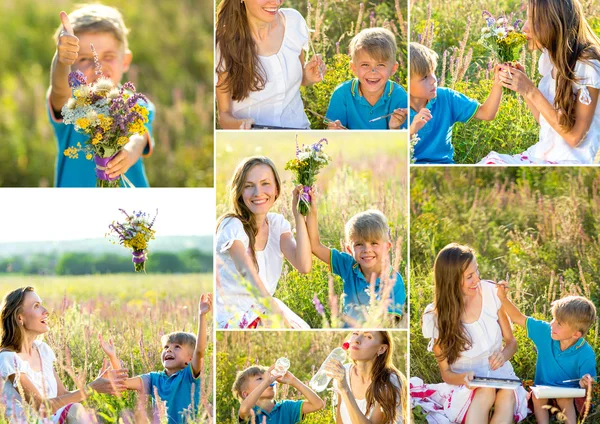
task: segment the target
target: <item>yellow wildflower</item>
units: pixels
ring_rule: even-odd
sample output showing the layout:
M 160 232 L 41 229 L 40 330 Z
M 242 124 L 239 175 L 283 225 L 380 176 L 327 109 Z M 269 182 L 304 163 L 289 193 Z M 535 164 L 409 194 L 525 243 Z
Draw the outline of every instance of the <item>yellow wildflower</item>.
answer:
M 91 160 L 93 156 L 91 153 L 87 153 L 89 154 L 86 154 L 86 158 L 87 160 Z
M 121 136 L 123 137 L 119 137 L 117 141 L 118 145 L 120 145 L 121 146 L 126 144 L 129 140 L 127 137 Z
M 97 133 L 92 139 L 91 143 L 94 145 L 98 144 L 102 139 L 102 135 L 101 133 Z
M 98 117 L 99 123 L 100 121 L 100 126 L 102 127 L 105 132 L 109 130 L 112 125 L 113 121 L 113 117 L 108 117 L 103 114 L 99 114 Z
M 86 118 L 81 118 L 76 120 L 76 125 L 82 129 L 85 129 L 90 125 L 90 121 Z

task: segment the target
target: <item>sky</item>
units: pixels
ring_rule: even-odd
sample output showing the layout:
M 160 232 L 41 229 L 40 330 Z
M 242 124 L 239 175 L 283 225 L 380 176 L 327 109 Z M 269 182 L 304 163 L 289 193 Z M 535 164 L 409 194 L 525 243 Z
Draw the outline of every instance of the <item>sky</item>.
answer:
M 158 208 L 158 214 L 154 228 L 157 236 L 200 236 L 214 233 L 216 219 L 214 210 L 215 198 L 214 189 L 154 188 L 150 190 L 146 189 L 65 189 L 38 188 L 34 189 L 2 189 L 0 196 L 0 243 L 15 242 L 74 240 L 97 238 L 103 238 L 108 229 L 108 224 L 125 216 L 117 209 L 122 208 L 129 212 L 140 210 L 154 214 Z

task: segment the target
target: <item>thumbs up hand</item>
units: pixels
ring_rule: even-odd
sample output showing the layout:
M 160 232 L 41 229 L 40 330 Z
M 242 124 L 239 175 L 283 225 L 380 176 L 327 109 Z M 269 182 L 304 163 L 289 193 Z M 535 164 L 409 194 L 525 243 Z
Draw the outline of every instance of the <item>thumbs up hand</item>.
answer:
M 68 65 L 73 65 L 78 56 L 79 48 L 79 39 L 74 34 L 70 21 L 66 12 L 62 11 L 60 14 L 60 18 L 64 29 L 59 33 L 57 48 L 58 61 L 63 64 Z

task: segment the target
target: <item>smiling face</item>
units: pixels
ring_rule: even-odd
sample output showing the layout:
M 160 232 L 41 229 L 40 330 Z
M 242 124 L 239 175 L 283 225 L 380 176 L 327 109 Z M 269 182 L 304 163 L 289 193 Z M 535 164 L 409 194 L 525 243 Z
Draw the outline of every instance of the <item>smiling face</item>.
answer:
M 243 202 L 250 212 L 256 215 L 264 215 L 268 213 L 273 205 L 278 196 L 278 192 L 274 174 L 270 166 L 265 164 L 259 164 L 252 167 L 247 174 L 243 183 L 242 196 Z
M 174 342 L 167 342 L 164 346 L 161 356 L 161 360 L 164 368 L 172 373 L 183 369 L 191 362 L 193 355 L 193 350 L 190 346 Z
M 581 332 L 575 329 L 570 325 L 565 322 L 560 322 L 555 318 L 550 322 L 551 328 L 551 338 L 554 340 L 566 342 L 575 342 L 582 336 Z
M 77 35 L 79 39 L 80 50 L 76 61 L 72 66 L 72 71 L 80 70 L 86 76 L 88 83 L 96 81 L 99 77 L 95 72 L 95 68 L 92 50 L 90 44 L 93 44 L 98 56 L 102 68 L 102 72 L 104 76 L 111 79 L 115 84 L 119 84 L 123 75 L 129 68 L 132 59 L 132 55 L 130 51 L 124 51 L 121 45 L 114 35 L 108 32 L 90 33 L 84 32 Z
M 347 252 L 352 255 L 359 265 L 362 272 L 368 282 L 370 282 L 374 272 L 378 278 L 381 273 L 382 264 L 384 258 L 388 257 L 391 246 L 390 242 L 383 239 L 377 239 L 372 241 L 358 240 L 351 240 L 347 248 Z
M 463 274 L 462 284 L 461 288 L 463 295 L 468 297 L 473 296 L 477 294 L 480 283 L 479 271 L 477 262 L 474 257 L 467 266 Z
M 275 21 L 280 7 L 284 0 L 244 0 L 244 3 L 248 20 L 263 23 L 271 23 Z M 232 0 L 236 2 L 240 0 Z
M 244 390 L 242 392 L 242 396 L 244 399 L 255 389 L 268 377 L 266 372 L 260 375 L 250 376 L 245 384 Z M 263 391 L 259 398 L 260 399 L 265 399 L 270 400 L 275 397 L 276 388 L 276 384 L 273 383 Z
M 48 323 L 49 313 L 47 309 L 42 304 L 40 297 L 34 292 L 27 292 L 25 295 L 21 311 L 18 315 L 17 318 L 20 324 L 24 330 L 34 336 L 40 335 L 46 333 L 49 329 Z
M 351 69 L 359 80 L 361 90 L 366 94 L 382 94 L 387 82 L 396 71 L 399 65 L 394 61 L 387 61 L 379 60 L 373 57 L 364 49 L 359 49 L 354 52 L 351 64 Z
M 372 332 L 366 331 L 365 332 L 359 331 L 354 331 L 348 341 L 350 345 L 348 350 L 348 354 L 352 360 L 358 361 L 359 360 L 372 360 L 385 353 L 388 348 L 388 344 L 383 344 L 383 339 L 380 333 L 376 331 Z

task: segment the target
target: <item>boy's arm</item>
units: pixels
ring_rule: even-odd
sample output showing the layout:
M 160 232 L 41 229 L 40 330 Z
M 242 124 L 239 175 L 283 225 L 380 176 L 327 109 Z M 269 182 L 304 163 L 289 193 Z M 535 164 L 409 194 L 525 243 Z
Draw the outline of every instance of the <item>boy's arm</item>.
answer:
M 109 178 L 114 178 L 126 173 L 129 169 L 132 166 L 137 162 L 142 155 L 146 146 L 149 141 L 149 137 L 146 135 L 134 134 L 125 145 L 121 151 L 107 164 Z
M 110 360 L 111 367 L 115 370 L 118 370 L 122 368 L 121 363 L 116 354 L 112 338 L 108 342 L 104 341 L 101 334 L 99 334 L 99 341 L 102 349 Z M 136 377 L 128 378 L 123 381 L 127 389 L 131 390 L 142 391 L 143 386 L 141 377 L 137 376 Z
M 523 314 L 520 311 L 506 296 L 508 289 L 508 284 L 501 280 L 498 284 L 497 293 L 499 298 L 502 303 L 502 307 L 508 315 L 512 322 L 525 328 L 526 324 L 527 317 Z
M 331 262 L 330 256 L 331 254 L 331 250 L 322 244 L 320 240 L 318 228 L 318 223 L 316 199 L 314 190 L 312 188 L 309 192 L 311 199 L 309 210 L 306 220 L 307 228 L 312 252 L 315 256 L 326 264 L 330 266 Z
M 502 86 L 499 79 L 499 73 L 501 69 L 501 65 L 496 65 L 494 72 L 494 81 L 492 89 L 489 95 L 483 105 L 479 108 L 474 116 L 476 119 L 489 121 L 495 118 L 499 108 L 502 95 Z
M 67 14 L 63 10 L 60 14 L 61 21 L 63 25 L 63 29 L 59 35 L 56 53 L 53 59 L 51 70 L 51 79 L 50 104 L 55 111 L 60 111 L 71 96 L 71 90 L 68 83 L 68 79 L 72 64 L 77 60 L 79 48 L 79 40 L 74 34 Z
M 323 409 L 325 406 L 325 402 L 311 389 L 303 383 L 288 370 L 285 375 L 277 379 L 279 382 L 290 385 L 300 392 L 307 400 L 302 405 L 302 415 L 307 414 Z
M 276 367 L 273 364 L 266 372 L 266 376 L 259 386 L 258 386 L 241 402 L 239 411 L 238 415 L 242 420 L 246 420 L 250 419 L 252 413 L 252 409 L 256 404 L 261 395 L 267 388 L 271 384 L 275 381 L 275 377 L 270 372 Z
M 207 343 L 207 314 L 212 310 L 212 296 L 211 292 L 206 294 L 202 294 L 199 305 L 199 318 L 198 331 L 195 350 L 193 356 L 191 364 L 194 378 L 198 377 L 200 374 L 202 364 L 202 360 L 205 354 Z

